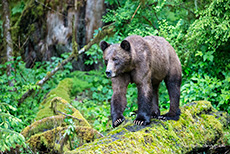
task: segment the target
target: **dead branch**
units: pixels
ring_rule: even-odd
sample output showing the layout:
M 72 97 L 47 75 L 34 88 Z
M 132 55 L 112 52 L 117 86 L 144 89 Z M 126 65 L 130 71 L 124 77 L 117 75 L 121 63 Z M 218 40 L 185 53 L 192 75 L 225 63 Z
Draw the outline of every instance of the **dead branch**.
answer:
M 66 116 L 67 117 L 68 117 L 72 118 L 81 122 L 82 120 L 77 118 L 73 116 L 60 111 L 57 110 L 55 111 Z
M 140 2 L 134 13 L 132 16 L 130 21 L 132 21 L 132 20 L 136 14 L 138 10 L 141 5 L 141 4 Z

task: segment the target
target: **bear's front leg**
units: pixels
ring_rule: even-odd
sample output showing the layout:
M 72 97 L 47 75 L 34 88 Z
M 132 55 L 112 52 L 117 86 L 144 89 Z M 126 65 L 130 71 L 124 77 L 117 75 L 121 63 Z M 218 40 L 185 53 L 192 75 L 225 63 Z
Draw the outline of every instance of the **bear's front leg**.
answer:
M 112 125 L 114 128 L 120 125 L 125 119 L 123 115 L 123 113 L 126 107 L 127 102 L 126 99 L 125 95 L 121 94 L 122 93 L 117 93 L 115 92 L 112 97 L 111 104 L 111 113 L 112 121 Z
M 150 120 L 152 115 L 153 103 L 152 105 L 153 91 L 151 85 L 152 84 L 140 84 L 142 85 L 138 85 L 138 113 L 136 119 L 134 121 L 135 124 L 140 125 L 146 125 L 150 124 Z
M 115 127 L 119 126 L 125 119 L 123 115 L 123 113 L 126 107 L 127 103 L 126 97 L 127 87 L 130 81 L 130 78 L 128 74 L 123 74 L 119 76 L 111 79 L 112 80 L 112 84 L 113 94 L 111 101 L 111 112 L 112 122 L 112 126 Z

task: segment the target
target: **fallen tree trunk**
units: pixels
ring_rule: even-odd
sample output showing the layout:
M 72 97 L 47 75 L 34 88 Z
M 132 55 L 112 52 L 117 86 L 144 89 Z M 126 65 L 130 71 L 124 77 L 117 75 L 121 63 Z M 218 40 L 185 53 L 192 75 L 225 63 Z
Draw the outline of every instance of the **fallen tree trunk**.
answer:
M 81 146 L 74 150 L 65 152 L 65 154 L 101 153 L 125 153 L 129 154 L 134 153 L 155 153 L 159 154 L 172 153 L 182 154 L 187 153 L 195 153 L 199 152 L 205 147 L 209 148 L 210 152 L 213 147 L 222 145 L 225 148 L 217 150 L 220 151 L 228 152 L 228 145 L 224 142 L 227 138 L 229 123 L 229 115 L 224 112 L 219 112 L 213 108 L 210 102 L 206 101 L 196 101 L 181 107 L 181 115 L 179 120 L 177 121 L 170 120 L 166 121 L 162 121 L 154 119 L 151 120 L 151 124 L 148 126 L 140 126 L 134 125 L 131 120 L 127 120 L 117 128 L 112 131 L 106 136 L 102 138 L 98 139 L 91 143 L 87 143 Z M 207 151 L 208 149 L 203 149 Z
M 73 42 L 73 50 L 70 56 L 64 60 L 50 72 L 46 74 L 46 76 L 42 79 L 36 83 L 37 86 L 42 87 L 53 75 L 65 65 L 69 62 L 70 62 L 80 54 L 84 53 L 85 52 L 90 49 L 93 44 L 97 44 L 98 43 L 106 36 L 108 36 L 114 34 L 114 29 L 113 24 L 109 24 L 111 25 L 104 26 L 100 32 L 86 45 L 81 49 L 78 51 L 76 47 L 76 41 Z M 24 94 L 23 95 L 18 101 L 19 101 L 18 105 L 20 106 L 21 103 L 35 91 L 36 90 L 31 88 Z

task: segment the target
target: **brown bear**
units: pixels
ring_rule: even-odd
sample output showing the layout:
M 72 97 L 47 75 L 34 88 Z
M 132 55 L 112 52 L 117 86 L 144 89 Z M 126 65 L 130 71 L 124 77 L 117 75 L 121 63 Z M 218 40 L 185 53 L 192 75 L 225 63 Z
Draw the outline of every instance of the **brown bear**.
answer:
M 126 97 L 127 87 L 129 83 L 135 83 L 138 90 L 138 107 L 137 116 L 133 123 L 140 125 L 149 125 L 151 117 L 168 120 L 178 120 L 180 115 L 179 103 L 180 97 L 180 89 L 182 74 L 181 64 L 177 55 L 173 48 L 164 38 L 156 36 L 150 36 L 142 37 L 137 35 L 133 35 L 126 38 L 119 44 L 113 44 L 111 45 L 104 41 L 100 41 L 100 47 L 103 51 L 103 56 L 106 66 L 106 74 L 112 81 L 112 85 L 113 93 L 111 101 L 111 115 L 113 128 L 118 126 L 125 120 L 123 113 L 126 107 L 127 103 Z M 170 101 L 170 108 L 167 114 L 160 116 L 160 112 L 158 102 L 158 94 L 159 84 L 163 79 L 168 90 Z

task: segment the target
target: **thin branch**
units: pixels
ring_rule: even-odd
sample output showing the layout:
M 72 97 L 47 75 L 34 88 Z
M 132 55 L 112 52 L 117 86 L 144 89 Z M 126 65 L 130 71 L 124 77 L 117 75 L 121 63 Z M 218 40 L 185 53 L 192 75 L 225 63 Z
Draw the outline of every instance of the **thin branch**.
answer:
M 149 19 L 144 16 L 142 16 L 153 28 L 159 31 L 159 30 Z
M 119 0 L 117 0 L 118 6 L 121 7 Z
M 66 117 L 70 117 L 81 122 L 82 120 L 83 119 L 79 119 L 73 116 L 60 111 L 56 110 L 56 112 L 57 112 L 66 116 Z
M 97 131 L 95 132 L 102 137 L 104 137 L 104 135 Z
M 140 2 L 133 15 L 132 16 L 130 21 L 132 21 L 132 20 L 136 14 L 140 6 L 141 6 L 141 2 Z

